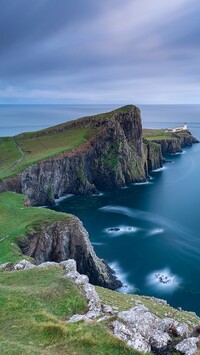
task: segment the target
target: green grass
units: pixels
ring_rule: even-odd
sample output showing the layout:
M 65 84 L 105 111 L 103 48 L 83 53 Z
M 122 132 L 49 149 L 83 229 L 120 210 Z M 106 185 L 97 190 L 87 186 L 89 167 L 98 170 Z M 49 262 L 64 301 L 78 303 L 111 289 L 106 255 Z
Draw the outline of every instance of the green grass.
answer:
M 22 255 L 21 251 L 18 246 L 17 242 L 18 238 L 22 236 L 27 234 L 27 232 L 40 225 L 45 223 L 52 222 L 69 218 L 73 218 L 71 216 L 64 213 L 60 213 L 46 209 L 41 209 L 34 207 L 24 207 L 25 198 L 23 195 L 19 195 L 15 193 L 9 192 L 0 193 L 0 264 L 8 261 L 12 261 L 14 262 L 22 259 Z
M 158 129 L 143 129 L 143 138 L 147 139 L 148 140 L 157 140 L 170 139 L 174 138 L 173 134 L 169 132 L 166 132 L 166 130 Z
M 1 177 L 1 176 L 6 174 L 6 170 L 10 168 L 19 158 L 20 160 L 21 155 L 19 151 L 16 146 L 15 142 L 12 137 L 3 137 L 1 138 L 0 139 L 0 179 Z
M 1 165 L 0 163 L 0 179 L 15 175 L 23 171 L 24 169 L 38 161 L 45 159 L 67 152 L 71 151 L 75 149 L 88 141 L 90 137 L 94 136 L 98 130 L 94 128 L 88 127 L 84 127 L 82 128 L 78 127 L 76 128 L 72 128 L 68 130 L 64 130 L 60 132 L 48 131 L 43 135 L 39 136 L 40 132 L 27 133 L 16 136 L 12 138 L 1 138 L 0 145 L 0 156 L 4 158 Z M 12 165 L 21 157 L 21 153 L 16 146 L 16 144 L 20 147 L 24 154 L 19 162 L 13 166 Z
M 74 324 L 67 324 L 65 320 L 72 315 L 78 313 L 84 313 L 86 310 L 86 303 L 84 298 L 80 294 L 77 287 L 64 277 L 64 270 L 58 267 L 53 268 L 34 269 L 12 272 L 0 272 L 0 355 L 43 354 L 70 354 L 85 355 L 89 354 L 110 355 L 123 355 L 121 354 L 135 355 L 140 353 L 129 348 L 121 341 L 113 337 L 106 325 L 93 322 L 89 324 L 81 322 Z

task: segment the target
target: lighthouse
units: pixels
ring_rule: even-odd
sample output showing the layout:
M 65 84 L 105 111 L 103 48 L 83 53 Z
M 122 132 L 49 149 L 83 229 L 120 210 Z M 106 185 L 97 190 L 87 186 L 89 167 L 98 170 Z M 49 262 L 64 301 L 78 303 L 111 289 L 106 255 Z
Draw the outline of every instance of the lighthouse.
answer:
M 186 123 L 185 123 L 183 127 L 183 130 L 188 130 L 188 127 Z

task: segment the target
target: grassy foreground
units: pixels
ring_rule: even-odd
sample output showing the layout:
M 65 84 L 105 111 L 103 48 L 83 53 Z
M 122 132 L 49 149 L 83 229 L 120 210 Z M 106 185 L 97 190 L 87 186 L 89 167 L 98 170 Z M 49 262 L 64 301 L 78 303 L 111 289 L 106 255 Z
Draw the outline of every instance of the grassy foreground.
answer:
M 22 255 L 21 251 L 18 246 L 17 242 L 18 238 L 22 236 L 27 234 L 27 232 L 40 225 L 49 222 L 53 222 L 57 220 L 61 220 L 65 219 L 72 218 L 71 216 L 64 213 L 59 213 L 51 210 L 38 208 L 34 207 L 28 207 L 28 208 L 24 206 L 25 198 L 24 196 L 11 192 L 7 192 L 3 193 L 0 193 L 0 263 L 15 261 L 22 259 Z
M 81 322 L 73 324 L 67 324 L 65 320 L 75 313 L 84 313 L 86 310 L 86 303 L 84 299 L 80 294 L 77 287 L 64 277 L 64 270 L 58 267 L 53 268 L 39 269 L 34 269 L 12 272 L 0 272 L 0 355 L 19 355 L 23 354 L 38 355 L 45 354 L 52 355 L 56 354 L 83 355 L 93 354 L 106 355 L 119 355 L 123 354 L 134 355 L 139 354 L 138 352 L 130 349 L 119 340 L 113 337 L 106 325 L 96 323 L 89 324 Z

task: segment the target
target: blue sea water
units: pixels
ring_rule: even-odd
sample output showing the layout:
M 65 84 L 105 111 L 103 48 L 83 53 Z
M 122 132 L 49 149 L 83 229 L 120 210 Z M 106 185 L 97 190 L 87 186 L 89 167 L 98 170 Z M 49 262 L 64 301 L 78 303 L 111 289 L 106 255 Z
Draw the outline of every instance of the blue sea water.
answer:
M 114 191 L 103 193 L 99 196 L 72 196 L 61 201 L 54 209 L 71 213 L 79 217 L 88 231 L 95 250 L 100 257 L 105 259 L 113 266 L 125 285 L 121 292 L 132 292 L 166 299 L 173 306 L 196 312 L 200 315 L 200 211 L 200 190 L 199 186 L 200 174 L 200 144 L 196 144 L 191 148 L 185 148 L 183 154 L 170 156 L 172 163 L 166 164 L 163 170 L 152 172 L 149 182 L 145 184 L 133 184 L 125 188 Z M 116 105 L 98 105 L 60 106 L 0 106 L 0 135 L 11 135 L 26 131 L 39 129 L 85 115 L 112 110 Z M 200 140 L 200 105 L 139 105 L 142 113 L 143 126 L 149 128 L 165 128 L 187 123 L 192 133 Z

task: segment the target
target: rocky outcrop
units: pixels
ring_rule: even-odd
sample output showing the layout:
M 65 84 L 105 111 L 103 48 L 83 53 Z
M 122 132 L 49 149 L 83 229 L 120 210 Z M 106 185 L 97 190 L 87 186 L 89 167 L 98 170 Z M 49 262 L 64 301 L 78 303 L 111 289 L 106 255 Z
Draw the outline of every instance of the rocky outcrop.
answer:
M 60 262 L 71 258 L 77 261 L 77 268 L 79 272 L 88 276 L 91 283 L 112 289 L 115 289 L 123 285 L 116 278 L 114 273 L 106 263 L 97 257 L 89 240 L 89 237 L 80 220 L 75 217 L 71 216 L 66 219 L 43 225 L 32 231 L 27 234 L 26 237 L 20 238 L 19 243 L 21 250 L 22 248 L 23 253 L 35 259 L 37 265 L 47 261 Z
M 152 141 L 144 140 L 144 141 L 146 148 L 146 156 L 147 160 L 148 172 L 161 168 L 163 165 L 163 157 L 161 147 L 161 145 Z
M 187 130 L 188 131 L 183 131 L 178 133 L 174 133 L 172 137 L 171 138 L 161 139 L 160 140 L 158 139 L 153 140 L 153 142 L 159 144 L 163 155 L 180 153 L 181 152 L 183 147 L 192 146 L 192 144 L 197 143 L 198 143 L 198 140 Z

